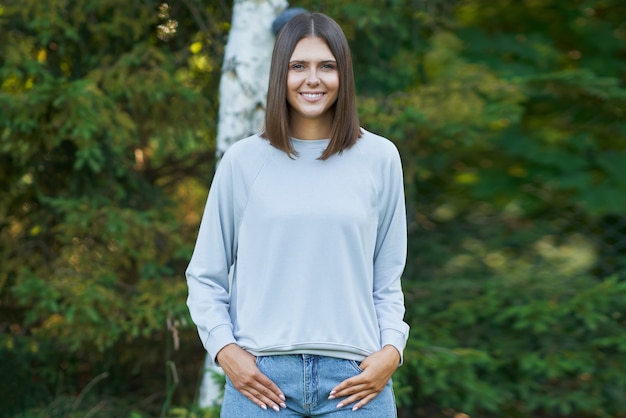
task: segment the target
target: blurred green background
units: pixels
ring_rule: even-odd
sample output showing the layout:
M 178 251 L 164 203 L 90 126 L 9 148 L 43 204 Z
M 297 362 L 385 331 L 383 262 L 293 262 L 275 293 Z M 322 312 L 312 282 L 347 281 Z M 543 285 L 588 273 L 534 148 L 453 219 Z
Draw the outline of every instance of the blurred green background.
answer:
M 326 12 L 344 27 L 353 51 L 363 127 L 394 140 L 403 158 L 410 226 L 409 259 L 403 280 L 411 338 L 394 382 L 401 417 L 626 418 L 626 5 L 623 0 L 327 0 L 291 1 L 289 5 Z M 186 288 L 184 276 L 213 172 L 220 72 L 233 4 L 225 0 L 181 0 L 164 3 L 150 0 L 1 0 L 0 11 L 0 417 L 212 417 L 216 413 L 195 407 L 204 353 L 185 306 Z

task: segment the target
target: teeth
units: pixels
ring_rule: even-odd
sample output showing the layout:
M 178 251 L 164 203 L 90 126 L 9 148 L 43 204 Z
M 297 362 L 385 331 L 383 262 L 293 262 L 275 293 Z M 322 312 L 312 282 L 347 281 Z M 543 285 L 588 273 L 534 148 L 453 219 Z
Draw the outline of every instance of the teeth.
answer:
M 322 95 L 322 93 L 302 93 L 303 96 L 308 99 L 317 99 L 321 97 Z

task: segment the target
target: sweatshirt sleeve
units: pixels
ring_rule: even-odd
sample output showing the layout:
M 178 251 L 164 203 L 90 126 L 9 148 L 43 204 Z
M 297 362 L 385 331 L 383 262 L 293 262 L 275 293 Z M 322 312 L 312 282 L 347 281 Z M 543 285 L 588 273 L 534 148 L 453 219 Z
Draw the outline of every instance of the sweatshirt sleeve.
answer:
M 196 243 L 186 274 L 188 289 L 187 303 L 192 319 L 196 325 L 201 341 L 215 363 L 217 354 L 224 346 L 235 342 L 232 323 L 229 313 L 229 271 L 233 263 L 237 245 L 235 196 L 234 195 L 232 166 L 227 153 L 219 165 L 212 183 L 203 215 Z
M 379 218 L 375 251 L 374 256 L 374 285 L 373 294 L 380 331 L 381 347 L 388 345 L 394 346 L 400 354 L 402 364 L 403 358 L 403 352 L 408 338 L 409 326 L 403 320 L 405 311 L 404 298 L 401 287 L 401 276 L 405 266 L 407 251 L 407 231 L 405 201 L 402 168 L 399 154 L 394 145 L 393 151 L 383 166 L 379 194 Z

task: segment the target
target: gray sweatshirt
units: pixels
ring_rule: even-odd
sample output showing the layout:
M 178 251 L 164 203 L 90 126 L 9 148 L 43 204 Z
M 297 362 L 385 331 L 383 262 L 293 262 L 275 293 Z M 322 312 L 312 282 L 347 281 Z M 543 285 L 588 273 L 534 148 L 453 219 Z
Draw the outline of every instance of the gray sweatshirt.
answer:
M 194 251 L 186 273 L 189 291 L 187 303 L 203 344 L 212 358 L 227 344 L 235 343 L 254 355 L 315 354 L 359 361 L 388 344 L 397 348 L 402 356 L 410 328 L 403 320 L 404 302 L 400 281 L 406 258 L 406 220 L 401 163 L 397 148 L 385 138 L 364 131 L 363 135 L 353 147 L 324 161 L 318 159 L 329 140 L 292 140 L 298 156 L 293 159 L 257 135 L 235 142 L 224 155 L 213 180 Z

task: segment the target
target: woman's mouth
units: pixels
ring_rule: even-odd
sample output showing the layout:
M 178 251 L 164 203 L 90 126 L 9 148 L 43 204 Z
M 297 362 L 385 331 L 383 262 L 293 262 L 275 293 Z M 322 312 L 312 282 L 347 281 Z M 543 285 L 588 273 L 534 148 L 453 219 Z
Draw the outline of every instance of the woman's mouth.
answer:
M 305 99 L 310 100 L 316 100 L 321 98 L 324 94 L 325 93 L 301 93 L 301 94 Z

